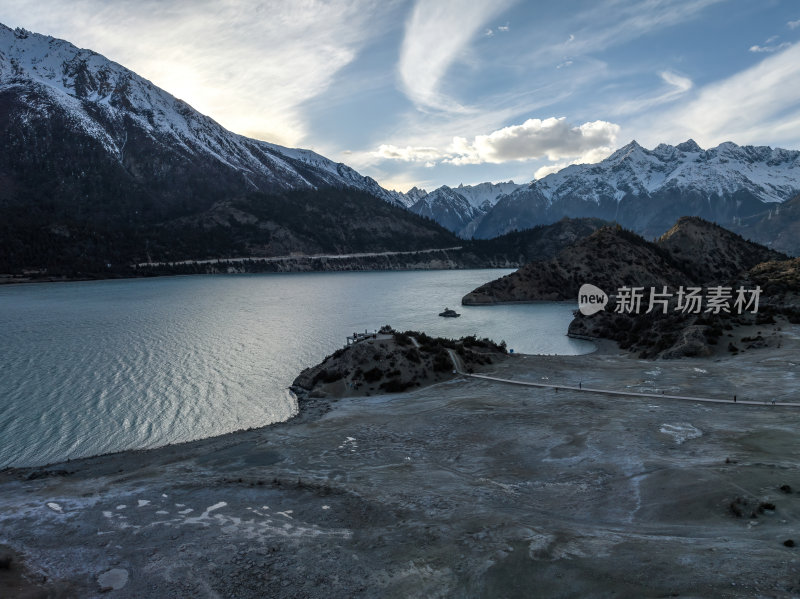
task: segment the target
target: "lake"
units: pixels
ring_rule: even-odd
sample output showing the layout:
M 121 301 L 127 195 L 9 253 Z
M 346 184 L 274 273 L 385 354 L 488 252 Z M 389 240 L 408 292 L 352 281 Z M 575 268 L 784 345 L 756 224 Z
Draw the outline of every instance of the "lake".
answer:
M 506 341 L 509 348 L 525 353 L 578 354 L 593 350 L 593 344 L 565 337 L 574 305 L 547 303 L 476 307 L 461 306 L 459 298 L 481 284 L 512 271 L 508 270 L 456 270 L 450 271 L 371 272 L 199 276 L 0 286 L 0 366 L 0 467 L 38 465 L 66 459 L 192 440 L 284 420 L 296 413 L 297 403 L 287 388 L 302 369 L 315 364 L 344 344 L 347 335 L 389 324 L 399 330 L 416 329 L 437 336 L 458 337 L 471 334 Z M 447 319 L 437 316 L 447 306 L 457 309 L 463 316 Z

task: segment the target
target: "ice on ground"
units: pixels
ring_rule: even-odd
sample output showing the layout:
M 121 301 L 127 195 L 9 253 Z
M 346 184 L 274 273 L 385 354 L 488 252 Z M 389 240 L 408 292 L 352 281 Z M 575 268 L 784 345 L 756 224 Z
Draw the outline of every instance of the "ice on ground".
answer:
M 127 505 L 123 504 L 119 505 L 117 505 L 115 509 L 117 510 L 121 510 L 126 509 Z
M 128 578 L 128 574 L 127 570 L 119 568 L 115 568 L 101 574 L 98 578 L 98 583 L 101 589 L 107 589 L 118 590 L 123 588 L 127 584 Z
M 696 372 L 705 374 L 709 372 L 707 370 L 702 368 L 695 367 L 692 369 Z
M 140 500 L 142 499 L 138 500 L 138 507 L 143 507 L 149 504 L 151 502 L 148 500 Z
M 668 435 L 672 437 L 676 444 L 681 444 L 688 440 L 700 437 L 703 434 L 701 430 L 688 423 L 678 423 L 674 424 L 661 424 L 660 432 Z
M 63 509 L 62 508 L 58 503 L 53 502 L 49 502 L 46 504 L 48 508 L 57 513 L 63 513 Z

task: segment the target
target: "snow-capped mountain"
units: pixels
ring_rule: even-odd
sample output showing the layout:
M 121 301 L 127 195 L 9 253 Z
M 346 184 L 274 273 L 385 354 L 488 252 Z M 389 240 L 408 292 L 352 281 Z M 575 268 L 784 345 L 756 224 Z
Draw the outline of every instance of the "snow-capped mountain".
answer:
M 12 110 L 9 117 L 21 125 L 56 117 L 65 127 L 81 133 L 98 142 L 109 156 L 124 165 L 131 143 L 144 141 L 159 147 L 174 160 L 210 161 L 215 171 L 228 170 L 228 178 L 237 179 L 243 189 L 267 191 L 317 187 L 327 185 L 351 187 L 366 191 L 389 202 L 401 204 L 397 196 L 380 187 L 373 179 L 361 175 L 345 164 L 334 162 L 309 150 L 291 149 L 235 134 L 130 70 L 90 50 L 80 49 L 66 41 L 20 29 L 13 30 L 0 23 L 0 88 Z
M 431 192 L 415 187 L 404 193 L 395 192 L 401 198 L 399 203 L 406 205 L 411 211 L 431 219 L 464 238 L 471 238 L 475 230 L 486 213 L 498 202 L 501 197 L 518 189 L 523 186 L 510 181 L 498 183 L 487 182 L 475 185 L 460 185 L 456 188 L 442 186 Z
M 692 139 L 675 146 L 661 144 L 649 151 L 633 141 L 597 164 L 573 165 L 502 197 L 482 220 L 476 231 L 476 237 L 489 238 L 509 231 L 557 221 L 564 216 L 591 216 L 616 221 L 647 236 L 660 235 L 680 216 L 699 216 L 724 225 L 732 225 L 740 220 L 768 210 L 770 204 L 787 200 L 800 192 L 800 152 L 767 147 L 741 146 L 728 142 L 704 151 Z
M 423 196 L 409 208 L 412 212 L 431 219 L 435 221 L 447 229 L 458 234 L 475 219 L 484 215 L 485 211 L 473 205 L 461 194 L 445 185 Z
M 409 209 L 420 200 L 425 197 L 428 193 L 425 189 L 421 189 L 415 186 L 406 192 L 392 191 L 388 192 L 394 195 L 395 202 Z
M 452 247 L 459 242 L 451 233 L 405 209 L 406 201 L 344 165 L 307 150 L 291 149 L 237 135 L 126 68 L 88 50 L 81 50 L 66 41 L 0 26 L 0 273 L 58 272 L 70 276 L 103 276 L 110 272 L 130 274 L 130 264 L 236 256 L 280 256 L 294 253 L 350 254 Z
M 524 186 L 511 181 L 498 183 L 485 182 L 475 185 L 466 185 L 460 184 L 454 190 L 467 199 L 472 206 L 481 208 L 485 211 L 494 206 L 501 197 L 515 191 Z

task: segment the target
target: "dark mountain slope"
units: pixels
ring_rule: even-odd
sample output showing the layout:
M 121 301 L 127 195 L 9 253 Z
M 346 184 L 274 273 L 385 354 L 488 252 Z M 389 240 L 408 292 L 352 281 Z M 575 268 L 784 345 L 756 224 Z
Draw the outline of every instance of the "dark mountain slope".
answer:
M 575 299 L 582 284 L 591 283 L 612 294 L 621 286 L 670 286 L 687 278 L 670 254 L 657 246 L 618 226 L 609 226 L 600 229 L 559 252 L 555 258 L 533 262 L 524 266 L 514 273 L 481 286 L 462 298 L 463 305 L 473 305 L 544 300 L 570 300 Z
M 716 282 L 723 283 L 763 262 L 774 260 L 785 260 L 788 256 L 746 240 L 740 236 L 720 226 L 696 217 L 683 217 L 666 233 L 655 242 L 658 246 L 668 251 L 693 280 L 710 284 Z

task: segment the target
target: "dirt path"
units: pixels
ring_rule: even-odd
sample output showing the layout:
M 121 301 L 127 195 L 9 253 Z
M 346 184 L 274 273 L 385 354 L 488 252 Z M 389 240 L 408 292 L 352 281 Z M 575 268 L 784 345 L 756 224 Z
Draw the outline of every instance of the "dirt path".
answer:
M 448 349 L 455 371 L 464 376 L 479 379 L 508 384 L 588 393 L 624 396 L 632 396 L 649 398 L 661 400 L 665 399 L 712 403 L 734 404 L 767 407 L 791 407 L 800 408 L 800 403 L 768 400 L 757 401 L 730 397 L 729 399 L 700 397 L 685 395 L 675 395 L 663 393 L 659 394 L 640 392 L 634 392 L 586 387 L 581 384 L 577 386 L 572 385 L 549 383 L 539 383 L 503 378 L 481 374 L 467 373 L 460 358 L 455 351 Z

